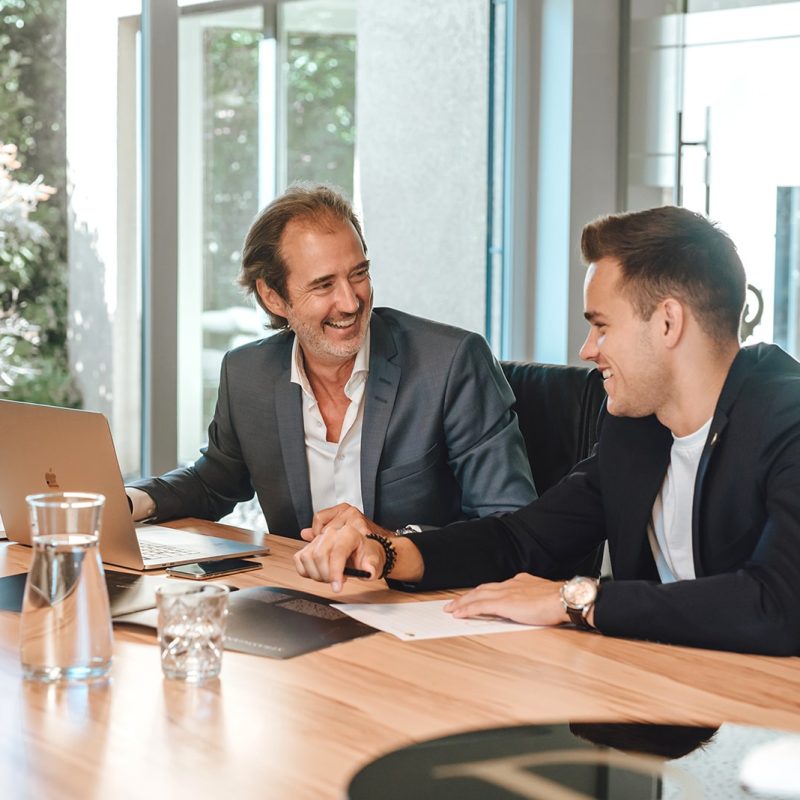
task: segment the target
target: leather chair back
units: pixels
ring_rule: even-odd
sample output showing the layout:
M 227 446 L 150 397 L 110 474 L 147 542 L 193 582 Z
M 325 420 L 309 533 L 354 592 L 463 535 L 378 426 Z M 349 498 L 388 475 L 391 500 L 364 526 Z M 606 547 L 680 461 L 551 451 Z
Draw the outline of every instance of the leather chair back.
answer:
M 596 423 L 600 408 L 605 398 L 601 374 L 594 368 L 519 362 L 501 362 L 501 366 L 516 398 L 514 407 L 525 443 L 537 491 L 542 494 L 566 475 L 575 464 L 589 455 L 597 439 Z
M 520 362 L 499 362 L 516 397 L 514 407 L 526 447 L 535 485 L 540 495 L 561 480 L 577 462 L 589 456 L 597 439 L 597 420 L 600 408 L 606 396 L 600 373 L 593 368 Z M 566 578 L 574 574 L 596 576 L 600 574 L 603 555 L 602 545 L 593 553 L 588 554 Z

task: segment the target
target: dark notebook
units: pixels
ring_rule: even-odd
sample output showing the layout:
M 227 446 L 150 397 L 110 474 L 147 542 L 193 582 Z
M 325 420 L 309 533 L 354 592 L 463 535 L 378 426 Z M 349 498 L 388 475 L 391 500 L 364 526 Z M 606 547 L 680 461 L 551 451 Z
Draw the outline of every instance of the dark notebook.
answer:
M 273 658 L 285 659 L 374 633 L 375 629 L 348 616 L 331 606 L 334 601 L 311 594 L 278 587 L 256 587 L 241 590 L 230 596 L 230 607 L 225 636 L 225 649 Z M 156 611 L 143 611 L 114 621 L 156 628 Z
M 104 569 L 106 583 L 108 588 L 111 613 L 112 617 L 128 614 L 146 609 L 155 608 L 155 588 L 167 580 L 165 576 L 152 576 L 119 572 L 114 570 Z M 27 572 L 0 578 L 0 610 L 13 611 L 17 612 L 21 611 Z

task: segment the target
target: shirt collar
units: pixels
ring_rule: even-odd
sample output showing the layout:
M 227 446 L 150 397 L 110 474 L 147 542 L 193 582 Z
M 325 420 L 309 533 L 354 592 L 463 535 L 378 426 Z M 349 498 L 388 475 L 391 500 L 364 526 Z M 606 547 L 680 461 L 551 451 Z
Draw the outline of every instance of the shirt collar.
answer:
M 345 386 L 345 393 L 350 397 L 349 390 L 360 381 L 365 382 L 369 371 L 371 325 L 367 330 L 362 346 L 357 353 L 350 378 Z M 304 394 L 316 401 L 305 370 L 302 353 L 297 336 L 295 335 L 292 347 L 290 381 L 300 386 Z

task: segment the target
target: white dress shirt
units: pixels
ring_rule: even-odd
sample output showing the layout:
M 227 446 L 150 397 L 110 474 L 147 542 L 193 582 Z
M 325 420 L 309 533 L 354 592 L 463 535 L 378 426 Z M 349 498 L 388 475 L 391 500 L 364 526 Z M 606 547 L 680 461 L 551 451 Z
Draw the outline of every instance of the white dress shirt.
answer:
M 363 345 L 356 356 L 351 376 L 345 386 L 344 391 L 350 402 L 344 418 L 339 442 L 327 442 L 327 429 L 305 371 L 301 350 L 296 337 L 293 345 L 290 381 L 301 386 L 304 434 L 313 512 L 346 502 L 356 507 L 363 512 L 363 501 L 361 489 L 361 439 L 365 388 L 369 371 L 370 333 L 368 329 Z
M 684 437 L 673 437 L 669 466 L 661 489 L 653 507 L 651 522 L 648 528 L 648 536 L 661 581 L 665 583 L 696 578 L 693 554 L 692 527 L 693 502 L 697 469 L 712 422 L 710 418 L 700 429 Z
M 346 395 L 351 401 L 344 418 L 339 442 L 328 442 L 326 427 L 306 374 L 301 351 L 296 336 L 293 344 L 290 381 L 301 386 L 304 435 L 313 511 L 317 511 L 345 502 L 354 506 L 363 512 L 363 500 L 361 490 L 361 438 L 363 414 L 363 399 L 369 370 L 370 334 L 369 328 L 363 344 L 356 356 L 351 376 L 344 389 Z M 134 520 L 147 519 L 155 514 L 155 504 L 147 492 L 126 486 L 126 492 L 131 500 Z

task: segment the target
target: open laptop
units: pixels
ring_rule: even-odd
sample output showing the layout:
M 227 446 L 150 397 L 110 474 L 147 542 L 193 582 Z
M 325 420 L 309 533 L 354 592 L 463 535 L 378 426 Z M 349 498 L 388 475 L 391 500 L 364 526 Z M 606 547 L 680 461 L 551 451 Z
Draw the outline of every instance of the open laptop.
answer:
M 269 553 L 269 548 L 155 525 L 134 525 L 107 420 L 101 413 L 0 400 L 0 511 L 8 540 L 27 545 L 32 544 L 25 496 L 33 493 L 67 491 L 102 493 L 106 499 L 101 525 L 100 550 L 103 562 L 138 570 L 160 569 L 172 565 Z

